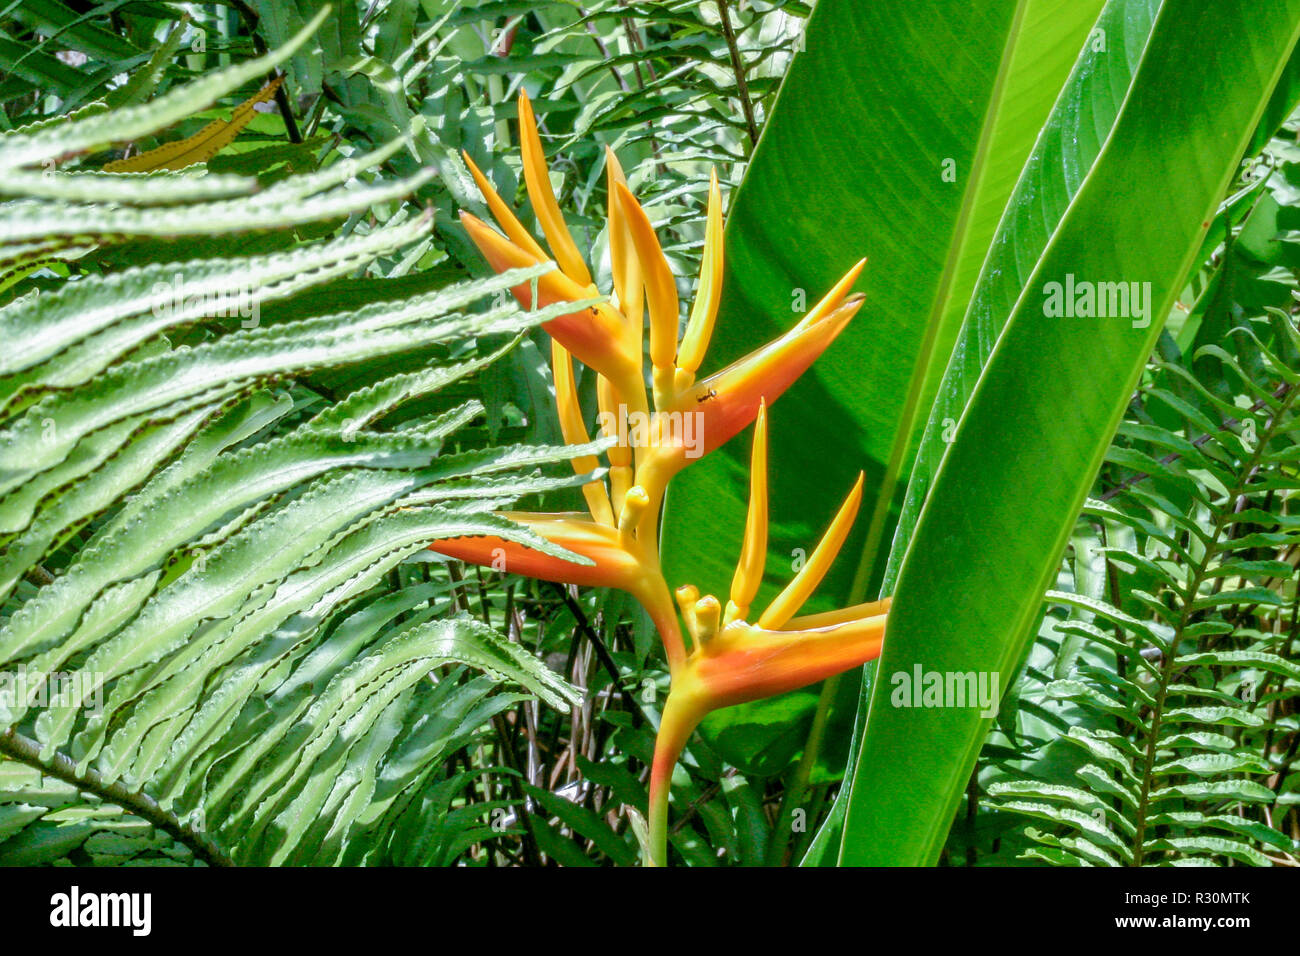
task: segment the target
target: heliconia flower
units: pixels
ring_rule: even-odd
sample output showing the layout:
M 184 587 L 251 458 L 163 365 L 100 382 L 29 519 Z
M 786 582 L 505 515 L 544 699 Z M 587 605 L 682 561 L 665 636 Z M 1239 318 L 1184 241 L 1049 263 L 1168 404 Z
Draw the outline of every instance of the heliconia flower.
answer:
M 711 711 L 797 689 L 864 663 L 880 655 L 890 599 L 803 618 L 793 617 L 819 585 L 844 542 L 861 503 L 861 475 L 807 562 L 752 625 L 748 620 L 750 605 L 758 589 L 767 548 L 766 406 L 760 398 L 751 463 L 751 491 L 742 551 L 725 611 L 713 595 L 700 596 L 696 588 L 687 584 L 675 592 L 693 645 L 675 673 L 660 722 L 650 780 L 651 863 L 660 864 L 666 859 L 667 812 L 671 774 L 682 749 L 697 725 Z
M 495 271 L 552 263 L 556 268 L 511 290 L 525 309 L 569 302 L 583 305 L 542 325 L 551 337 L 557 412 L 565 442 L 587 445 L 591 438 L 578 397 L 573 358 L 594 372 L 601 433 L 617 439 L 607 450 L 608 466 L 603 475 L 595 455 L 574 457 L 588 514 L 504 513 L 506 517 L 591 563 L 579 565 L 492 535 L 436 541 L 431 549 L 458 559 L 557 583 L 618 588 L 634 596 L 650 614 L 664 644 L 672 684 L 659 729 L 651 774 L 650 863 L 664 863 L 670 778 L 677 758 L 700 720 L 712 710 L 796 689 L 870 660 L 879 654 L 890 600 L 801 617 L 795 615 L 819 585 L 848 534 L 862 499 L 861 475 L 816 549 L 787 586 L 751 624 L 750 608 L 759 589 L 767 548 L 767 404 L 776 400 L 825 350 L 861 308 L 863 296 L 849 294 L 866 261 L 858 261 L 793 328 L 728 367 L 698 380 L 720 307 L 724 270 L 722 198 L 716 175 L 711 173 L 703 255 L 694 300 L 680 340 L 678 286 L 649 218 L 634 196 L 614 153 L 606 148 L 611 297 L 601 302 L 599 292 L 555 198 L 530 101 L 520 93 L 519 126 L 524 183 L 547 246 L 532 236 L 468 155 L 465 160 L 500 231 L 465 211 L 460 218 L 472 240 Z M 754 422 L 749 510 L 741 553 L 726 607 L 688 585 L 677 590 L 677 602 L 693 642 L 688 652 L 659 559 L 659 516 L 667 484 L 682 468 L 730 439 Z M 635 415 L 644 418 L 637 440 L 624 441 L 622 423 Z M 643 369 L 648 351 L 650 390 Z
M 609 228 L 613 300 L 555 318 L 542 326 L 565 351 L 598 373 L 607 386 L 601 411 L 645 413 L 649 406 L 642 377 L 643 315 L 648 310 L 651 381 L 656 413 L 696 415 L 703 448 L 687 448 L 676 430 L 657 427 L 637 464 L 646 466 L 636 481 L 649 493 L 654 516 L 667 480 L 692 461 L 725 443 L 754 420 L 760 396 L 773 403 L 838 336 L 862 305 L 862 296 L 849 294 L 866 261 L 858 261 L 811 311 L 786 333 L 723 370 L 695 381 L 711 338 L 721 298 L 724 263 L 722 201 L 716 174 L 711 174 L 704 249 L 697 291 L 684 333 L 678 341 L 679 303 L 675 278 L 648 217 L 631 192 L 616 157 L 608 148 Z M 599 293 L 556 202 L 529 98 L 522 91 L 519 98 L 519 126 L 525 186 L 552 255 L 531 235 L 467 153 L 464 158 L 501 232 L 466 211 L 461 213 L 461 223 L 496 272 L 553 261 L 559 266 L 535 283 L 523 283 L 511 290 L 525 308 L 593 298 Z M 613 494 L 610 501 L 617 517 L 619 494 Z

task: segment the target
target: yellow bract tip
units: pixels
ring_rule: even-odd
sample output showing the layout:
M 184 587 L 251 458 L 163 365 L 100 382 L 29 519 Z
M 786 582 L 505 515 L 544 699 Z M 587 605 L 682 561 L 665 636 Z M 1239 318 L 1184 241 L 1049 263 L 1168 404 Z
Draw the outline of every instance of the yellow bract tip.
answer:
M 557 340 L 551 339 L 552 363 L 556 392 L 557 409 L 562 435 L 567 444 L 585 444 L 591 441 L 582 414 L 577 393 L 571 355 Z M 603 481 L 596 480 L 584 484 L 582 489 L 592 518 L 601 525 L 614 526 L 613 512 L 608 494 Z M 584 455 L 571 460 L 577 474 L 589 473 L 600 466 L 596 455 Z
M 854 265 L 818 303 L 815 307 L 806 314 L 795 328 L 803 328 L 818 323 L 832 314 L 841 306 L 853 285 L 855 284 L 868 261 L 864 257 Z
M 472 214 L 462 210 L 459 215 L 462 224 L 493 270 L 499 273 L 512 269 L 537 265 L 547 260 L 537 258 L 498 232 L 482 220 Z
M 613 207 L 615 200 L 613 185 L 615 183 L 627 185 L 626 177 L 617 156 L 611 146 L 605 145 L 605 152 L 608 174 L 610 178 L 610 183 L 607 189 L 610 207 Z
M 738 617 L 744 619 L 761 583 L 767 550 L 768 528 L 767 442 L 767 417 L 765 400 L 761 400 L 756 420 L 751 459 L 749 504 L 741 554 L 732 583 L 730 595 Z
M 711 170 L 708 208 L 704 249 L 699 280 L 690 318 L 678 352 L 677 363 L 679 368 L 692 372 L 697 371 L 708 348 L 719 305 L 722 288 L 724 262 L 722 204 L 716 171 Z
M 531 104 L 526 94 L 521 91 L 519 99 L 519 122 L 522 160 L 528 194 L 547 240 L 562 271 L 575 282 L 583 286 L 591 285 L 591 276 L 566 224 L 553 191 Z
M 811 556 L 791 581 L 759 618 L 759 627 L 773 630 L 780 629 L 803 605 L 820 583 L 841 548 L 860 506 L 864 476 L 860 471 L 857 481 Z
M 640 261 L 633 250 L 633 240 L 621 208 L 622 203 L 618 195 L 618 187 L 628 185 L 623 170 L 611 148 L 606 145 L 608 209 L 608 235 L 613 283 L 618 307 L 627 319 L 627 335 L 629 343 L 639 353 L 641 348 L 643 319 L 644 283 Z
M 679 309 L 677 289 L 671 270 L 652 227 L 643 209 L 625 185 L 619 183 L 616 188 L 621 204 L 621 210 L 632 239 L 645 281 L 650 310 L 650 354 L 652 363 L 657 370 L 672 369 L 676 352 Z
M 509 207 L 496 191 L 490 182 L 474 162 L 467 152 L 462 151 L 463 158 L 481 192 L 493 216 L 509 238 L 518 246 L 532 255 L 539 261 L 544 261 L 550 258 L 527 230 L 522 225 Z
M 851 622 L 885 615 L 889 612 L 892 602 L 891 596 L 876 601 L 868 602 L 841 609 L 792 618 L 783 626 L 783 630 L 804 630 L 831 627 Z

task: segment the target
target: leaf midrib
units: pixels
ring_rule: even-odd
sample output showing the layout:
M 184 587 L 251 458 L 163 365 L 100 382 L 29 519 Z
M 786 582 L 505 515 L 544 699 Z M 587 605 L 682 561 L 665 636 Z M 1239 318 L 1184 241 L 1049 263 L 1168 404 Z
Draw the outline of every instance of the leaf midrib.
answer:
M 942 319 L 948 310 L 958 266 L 970 240 L 969 225 L 977 199 L 982 193 L 988 166 L 989 147 L 995 130 L 1014 53 L 1023 34 L 1024 14 L 1031 0 L 1018 0 L 984 116 L 969 176 L 940 275 L 939 282 L 925 324 L 925 330 L 909 381 L 906 397 L 900 412 L 884 474 L 876 498 L 866 538 L 850 588 L 848 604 L 863 602 L 871 571 L 875 564 L 887 517 L 907 450 L 911 446 L 923 390 L 933 361 Z

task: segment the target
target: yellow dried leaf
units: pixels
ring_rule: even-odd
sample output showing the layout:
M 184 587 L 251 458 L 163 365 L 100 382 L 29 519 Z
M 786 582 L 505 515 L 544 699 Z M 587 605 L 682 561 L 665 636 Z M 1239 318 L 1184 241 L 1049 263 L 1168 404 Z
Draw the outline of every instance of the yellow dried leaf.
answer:
M 231 142 L 252 119 L 256 105 L 272 98 L 282 82 L 283 77 L 277 77 L 235 109 L 229 120 L 215 120 L 197 133 L 183 140 L 168 143 L 147 152 L 106 164 L 103 168 L 105 172 L 146 172 L 162 170 L 178 170 L 193 164 L 206 161 Z

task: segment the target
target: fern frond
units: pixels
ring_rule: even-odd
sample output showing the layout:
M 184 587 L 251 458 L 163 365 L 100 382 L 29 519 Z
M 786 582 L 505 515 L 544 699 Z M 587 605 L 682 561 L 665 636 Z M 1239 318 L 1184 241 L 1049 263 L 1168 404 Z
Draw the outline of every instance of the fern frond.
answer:
M 1052 831 L 1026 827 L 1025 836 L 1040 845 L 1024 856 L 1058 864 L 1266 865 L 1297 860 L 1300 844 L 1283 822 L 1291 807 L 1278 801 L 1293 776 L 1293 717 L 1300 693 L 1300 667 L 1293 658 L 1300 631 L 1300 590 L 1294 557 L 1300 548 L 1293 473 L 1300 454 L 1292 439 L 1300 398 L 1292 372 L 1279 357 L 1294 335 L 1248 322 L 1240 334 L 1254 343 L 1255 372 L 1219 345 L 1197 352 L 1217 360 L 1232 391 L 1209 387 L 1186 366 L 1170 359 L 1153 363 L 1141 395 L 1150 418 L 1125 423 L 1107 457 L 1114 487 L 1085 507 L 1080 535 L 1096 537 L 1094 553 L 1107 563 L 1108 594 L 1049 591 L 1048 605 L 1069 610 L 1069 617 L 1049 621 L 1049 634 L 1095 650 L 1055 680 L 1031 668 L 1026 675 L 1044 702 L 1067 701 L 1089 720 L 1056 739 L 1081 751 L 1088 763 L 1074 771 L 1078 781 L 1018 777 L 1014 768 L 987 788 L 993 807 L 1053 824 Z M 1179 382 L 1184 394 L 1174 395 L 1161 382 Z
M 27 291 L 0 313 L 0 675 L 0 862 L 315 863 L 453 860 L 482 829 L 482 811 L 464 796 L 470 779 L 448 772 L 448 756 L 478 740 L 485 722 L 526 698 L 566 711 L 581 695 L 521 645 L 450 607 L 450 575 L 426 550 L 438 538 L 490 534 L 576 561 L 584 561 L 494 513 L 522 496 L 578 487 L 567 446 L 483 446 L 464 435 L 487 411 L 444 391 L 508 352 L 524 332 L 581 303 L 523 312 L 502 293 L 545 272 L 545 267 L 403 295 L 378 282 L 332 298 L 333 283 L 428 236 L 428 219 L 397 214 L 384 226 L 355 222 L 348 236 L 319 243 L 286 236 L 291 249 L 253 257 L 198 258 L 66 277 L 54 291 Z M 65 233 L 100 242 L 126 235 L 215 235 L 338 218 L 407 196 L 433 173 L 353 187 L 348 181 L 392 157 L 405 141 L 261 189 L 251 180 L 199 175 L 26 173 L 18 167 L 144 134 L 188 114 L 289 56 L 292 46 L 127 109 L 89 114 L 0 138 L 0 168 L 13 171 L 0 212 L 12 245 L 49 251 Z M 219 314 L 212 302 L 238 290 L 257 306 L 295 298 L 266 324 Z M 313 375 L 343 366 L 370 371 L 335 395 L 313 391 Z M 385 418 L 418 401 L 432 406 L 390 428 Z M 416 371 L 386 368 L 395 355 L 419 359 Z

